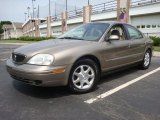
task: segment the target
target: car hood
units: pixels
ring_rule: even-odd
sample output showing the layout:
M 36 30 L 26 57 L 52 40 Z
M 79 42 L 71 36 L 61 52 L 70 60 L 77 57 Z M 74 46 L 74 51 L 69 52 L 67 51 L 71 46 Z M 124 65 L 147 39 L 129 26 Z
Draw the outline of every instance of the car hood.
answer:
M 36 54 L 41 53 L 54 54 L 54 53 L 62 51 L 68 49 L 75 47 L 86 45 L 92 43 L 92 41 L 75 40 L 69 40 L 63 39 L 65 40 L 59 39 L 55 39 L 57 40 L 48 40 L 40 42 L 34 43 L 27 45 L 21 47 L 14 50 L 14 53 L 18 53 L 23 54 L 27 56 L 32 56 Z

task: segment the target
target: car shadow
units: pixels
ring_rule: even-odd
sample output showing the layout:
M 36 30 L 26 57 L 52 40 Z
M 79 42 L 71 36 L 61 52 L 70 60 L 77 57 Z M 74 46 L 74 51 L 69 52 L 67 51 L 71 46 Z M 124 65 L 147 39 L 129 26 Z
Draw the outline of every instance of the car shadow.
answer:
M 125 68 L 119 69 L 115 71 L 107 72 L 102 75 L 100 81 L 99 80 L 98 84 L 101 84 L 115 80 L 129 74 L 132 74 L 138 71 L 139 69 L 140 71 L 140 69 L 134 66 L 134 67 Z
M 20 92 L 28 96 L 30 96 L 43 99 L 53 98 L 57 98 L 66 96 L 75 95 L 79 95 L 77 94 L 72 92 L 67 88 L 69 87 L 40 87 L 28 85 L 24 83 L 14 80 L 13 83 L 14 88 Z M 131 67 L 133 68 L 129 68 L 117 71 L 114 71 L 110 73 L 107 73 L 101 77 L 100 81 L 98 82 L 98 86 L 94 89 L 91 91 L 91 93 L 99 89 L 99 85 L 105 83 L 115 80 L 128 74 L 131 74 L 137 71 L 138 69 L 135 67 Z
M 13 87 L 20 92 L 28 96 L 30 96 L 43 99 L 54 98 L 62 97 L 71 95 L 73 93 L 66 87 L 43 87 L 33 86 L 20 82 L 16 80 L 13 80 Z

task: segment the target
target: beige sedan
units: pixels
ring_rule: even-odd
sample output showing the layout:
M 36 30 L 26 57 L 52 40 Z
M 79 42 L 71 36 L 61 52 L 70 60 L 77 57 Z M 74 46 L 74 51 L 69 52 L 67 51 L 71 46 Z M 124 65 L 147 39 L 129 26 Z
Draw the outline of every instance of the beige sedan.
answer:
M 21 81 L 25 83 L 37 86 L 68 86 L 72 91 L 82 93 L 88 92 L 92 90 L 100 79 L 101 74 L 112 70 L 116 70 L 120 68 L 132 65 L 138 65 L 142 69 L 147 69 L 151 63 L 152 49 L 152 41 L 144 36 L 139 30 L 132 26 L 128 24 L 121 23 L 115 22 L 94 22 L 92 23 L 84 24 L 68 32 L 56 39 L 52 40 L 44 41 L 27 45 L 19 48 L 13 51 L 11 58 L 7 60 L 6 65 L 8 71 L 12 78 L 16 80 Z

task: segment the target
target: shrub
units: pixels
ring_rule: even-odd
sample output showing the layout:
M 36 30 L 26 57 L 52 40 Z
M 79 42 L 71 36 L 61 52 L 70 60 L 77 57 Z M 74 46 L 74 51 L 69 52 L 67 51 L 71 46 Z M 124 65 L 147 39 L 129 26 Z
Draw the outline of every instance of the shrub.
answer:
M 16 40 L 29 41 L 39 41 L 51 39 L 55 39 L 55 37 L 33 37 L 25 36 L 21 36 L 23 37 L 15 38 L 11 38 L 12 40 Z
M 154 43 L 153 42 L 154 46 L 160 46 L 160 37 L 152 36 L 150 36 L 150 39 L 152 39 Z

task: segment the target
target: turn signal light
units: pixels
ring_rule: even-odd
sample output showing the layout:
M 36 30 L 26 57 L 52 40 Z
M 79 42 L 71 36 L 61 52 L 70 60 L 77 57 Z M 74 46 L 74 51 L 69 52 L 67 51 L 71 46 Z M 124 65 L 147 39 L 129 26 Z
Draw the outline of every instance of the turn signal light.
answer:
M 63 68 L 58 69 L 52 70 L 53 73 L 60 73 L 65 72 L 65 69 Z

